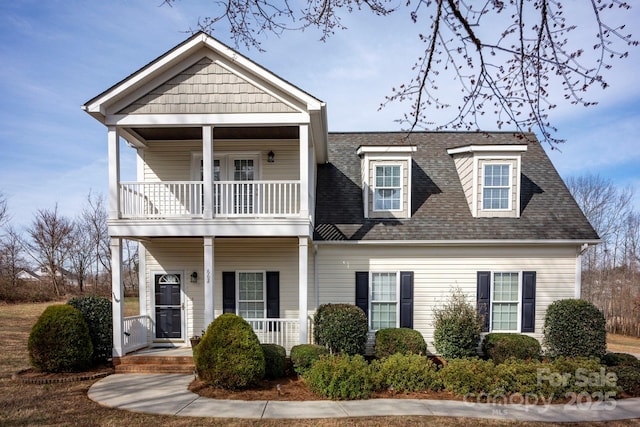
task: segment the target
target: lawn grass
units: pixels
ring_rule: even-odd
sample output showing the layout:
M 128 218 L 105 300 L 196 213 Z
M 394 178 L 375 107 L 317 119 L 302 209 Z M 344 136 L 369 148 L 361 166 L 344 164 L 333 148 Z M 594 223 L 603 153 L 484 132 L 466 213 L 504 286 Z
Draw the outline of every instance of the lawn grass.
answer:
M 0 325 L 2 325 L 2 352 L 0 352 L 0 426 L 66 426 L 70 425 L 87 426 L 138 426 L 161 425 L 170 427 L 177 426 L 263 426 L 270 427 L 293 426 L 370 426 L 374 427 L 393 426 L 414 426 L 431 425 L 450 426 L 471 425 L 475 427 L 492 426 L 514 426 L 537 427 L 543 425 L 538 423 L 440 417 L 420 417 L 416 416 L 396 417 L 371 417 L 340 419 L 306 420 L 258 420 L 198 418 L 141 414 L 127 411 L 105 408 L 88 399 L 86 393 L 95 380 L 72 383 L 41 385 L 16 383 L 11 379 L 11 375 L 18 370 L 28 367 L 27 341 L 30 329 L 42 312 L 50 303 L 6 305 L 0 303 Z M 582 424 L 543 424 L 546 425 L 562 425 L 625 426 L 638 425 L 638 419 L 617 422 Z
M 621 335 L 613 334 L 607 334 L 607 350 L 613 352 L 618 352 L 631 353 L 636 355 L 640 355 L 640 338 Z

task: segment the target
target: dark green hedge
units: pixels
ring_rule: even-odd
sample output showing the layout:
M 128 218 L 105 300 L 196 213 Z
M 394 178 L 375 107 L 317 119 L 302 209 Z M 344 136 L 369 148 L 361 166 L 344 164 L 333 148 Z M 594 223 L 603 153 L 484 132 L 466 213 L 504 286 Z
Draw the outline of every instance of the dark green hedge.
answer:
M 485 336 L 482 345 L 482 350 L 486 358 L 492 359 L 495 363 L 501 363 L 510 358 L 514 358 L 522 360 L 532 359 L 537 361 L 540 357 L 541 349 L 540 343 L 534 338 L 526 335 L 505 333 L 490 333 Z
M 265 356 L 256 334 L 248 323 L 240 317 L 230 313 L 226 313 L 215 319 L 209 326 L 201 341 L 194 349 L 194 361 L 198 375 L 205 382 L 216 387 L 227 389 L 241 389 L 253 386 L 265 376 Z
M 112 357 L 113 337 L 112 308 L 112 304 L 110 300 L 106 298 L 98 296 L 84 296 L 71 298 L 67 303 L 80 311 L 89 329 L 89 332 L 93 346 L 93 352 L 92 359 L 96 364 L 105 362 Z
M 291 348 L 290 357 L 294 371 L 300 375 L 304 375 L 315 361 L 319 359 L 323 355 L 329 354 L 329 351 L 323 346 L 311 344 L 300 344 Z
M 421 333 L 416 330 L 405 328 L 389 328 L 377 331 L 375 337 L 375 356 L 379 359 L 398 353 L 405 354 L 418 354 L 427 355 L 427 345 Z
M 28 350 L 31 365 L 35 368 L 47 372 L 78 372 L 90 367 L 93 348 L 88 327 L 80 311 L 67 304 L 59 304 L 47 307 L 32 328 L 28 341 Z
M 261 344 L 265 360 L 265 378 L 270 379 L 275 379 L 284 377 L 286 373 L 286 351 L 284 347 L 276 344 Z
M 358 306 L 347 304 L 326 304 L 320 306 L 316 312 L 314 319 L 314 337 L 317 344 L 327 347 L 331 353 L 342 353 L 351 355 L 358 354 L 364 354 L 367 339 L 368 327 L 368 322 L 365 314 Z
M 548 308 L 545 316 L 544 329 L 544 338 L 543 342 L 549 357 L 593 357 L 602 358 L 606 353 L 606 324 L 604 316 L 592 303 L 582 300 L 572 299 L 554 301 Z

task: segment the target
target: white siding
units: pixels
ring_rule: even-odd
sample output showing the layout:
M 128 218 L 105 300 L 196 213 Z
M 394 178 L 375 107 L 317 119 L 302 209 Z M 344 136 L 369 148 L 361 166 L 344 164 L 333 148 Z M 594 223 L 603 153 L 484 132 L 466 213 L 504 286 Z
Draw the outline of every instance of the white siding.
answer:
M 214 316 L 222 315 L 222 271 L 280 271 L 280 318 L 298 319 L 298 238 L 263 239 L 219 238 L 214 240 L 214 261 L 215 265 L 214 278 Z M 144 244 L 147 250 L 146 265 L 146 272 L 149 294 L 146 299 L 148 313 L 153 317 L 153 272 L 162 271 L 184 271 L 185 312 L 188 336 L 199 334 L 204 327 L 204 255 L 203 240 L 198 238 L 193 239 L 157 239 Z M 313 275 L 309 274 L 309 308 L 313 309 Z M 193 271 L 198 272 L 198 283 L 190 283 L 190 276 Z M 313 258 L 310 254 L 309 259 L 311 264 Z
M 469 295 L 469 301 L 475 306 L 477 271 L 537 271 L 536 291 L 535 337 L 540 338 L 546 309 L 554 300 L 574 297 L 576 266 L 576 248 L 572 246 L 562 247 L 510 247 L 494 248 L 488 247 L 466 248 L 422 247 L 399 248 L 390 246 L 356 245 L 319 245 L 318 270 L 320 289 L 320 303 L 355 303 L 355 271 L 414 271 L 414 327 L 424 335 L 430 349 L 433 353 L 433 309 L 447 300 L 453 288 L 458 287 Z
M 454 161 L 462 186 L 470 210 L 473 211 L 473 156 L 470 154 L 459 154 L 454 157 Z

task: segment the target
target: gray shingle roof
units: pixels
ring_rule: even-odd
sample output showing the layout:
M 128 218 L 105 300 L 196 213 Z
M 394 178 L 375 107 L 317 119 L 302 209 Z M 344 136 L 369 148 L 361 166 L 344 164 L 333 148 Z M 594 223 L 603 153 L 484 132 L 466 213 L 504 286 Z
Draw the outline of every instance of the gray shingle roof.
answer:
M 411 133 L 329 133 L 329 162 L 318 167 L 315 240 L 493 240 L 498 239 L 521 240 L 591 240 L 599 238 L 574 200 L 538 141 L 532 133 L 522 136 L 509 132 L 470 133 L 454 132 L 415 132 Z M 522 153 L 521 182 L 521 218 L 472 218 L 453 160 L 446 150 L 471 144 L 478 145 L 528 145 L 527 151 Z M 417 145 L 417 150 L 412 156 L 412 218 L 403 220 L 381 219 L 365 219 L 360 168 L 361 162 L 355 151 L 361 145 Z

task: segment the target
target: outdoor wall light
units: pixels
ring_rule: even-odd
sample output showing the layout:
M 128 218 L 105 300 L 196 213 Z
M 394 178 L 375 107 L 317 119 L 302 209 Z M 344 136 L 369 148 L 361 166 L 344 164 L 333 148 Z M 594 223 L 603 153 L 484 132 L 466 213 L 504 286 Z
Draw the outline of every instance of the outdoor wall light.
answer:
M 275 160 L 275 153 L 273 151 L 269 151 L 267 158 L 269 163 L 273 163 Z
M 197 279 L 198 275 L 197 272 L 194 271 L 190 276 L 191 280 L 191 283 L 197 283 Z

